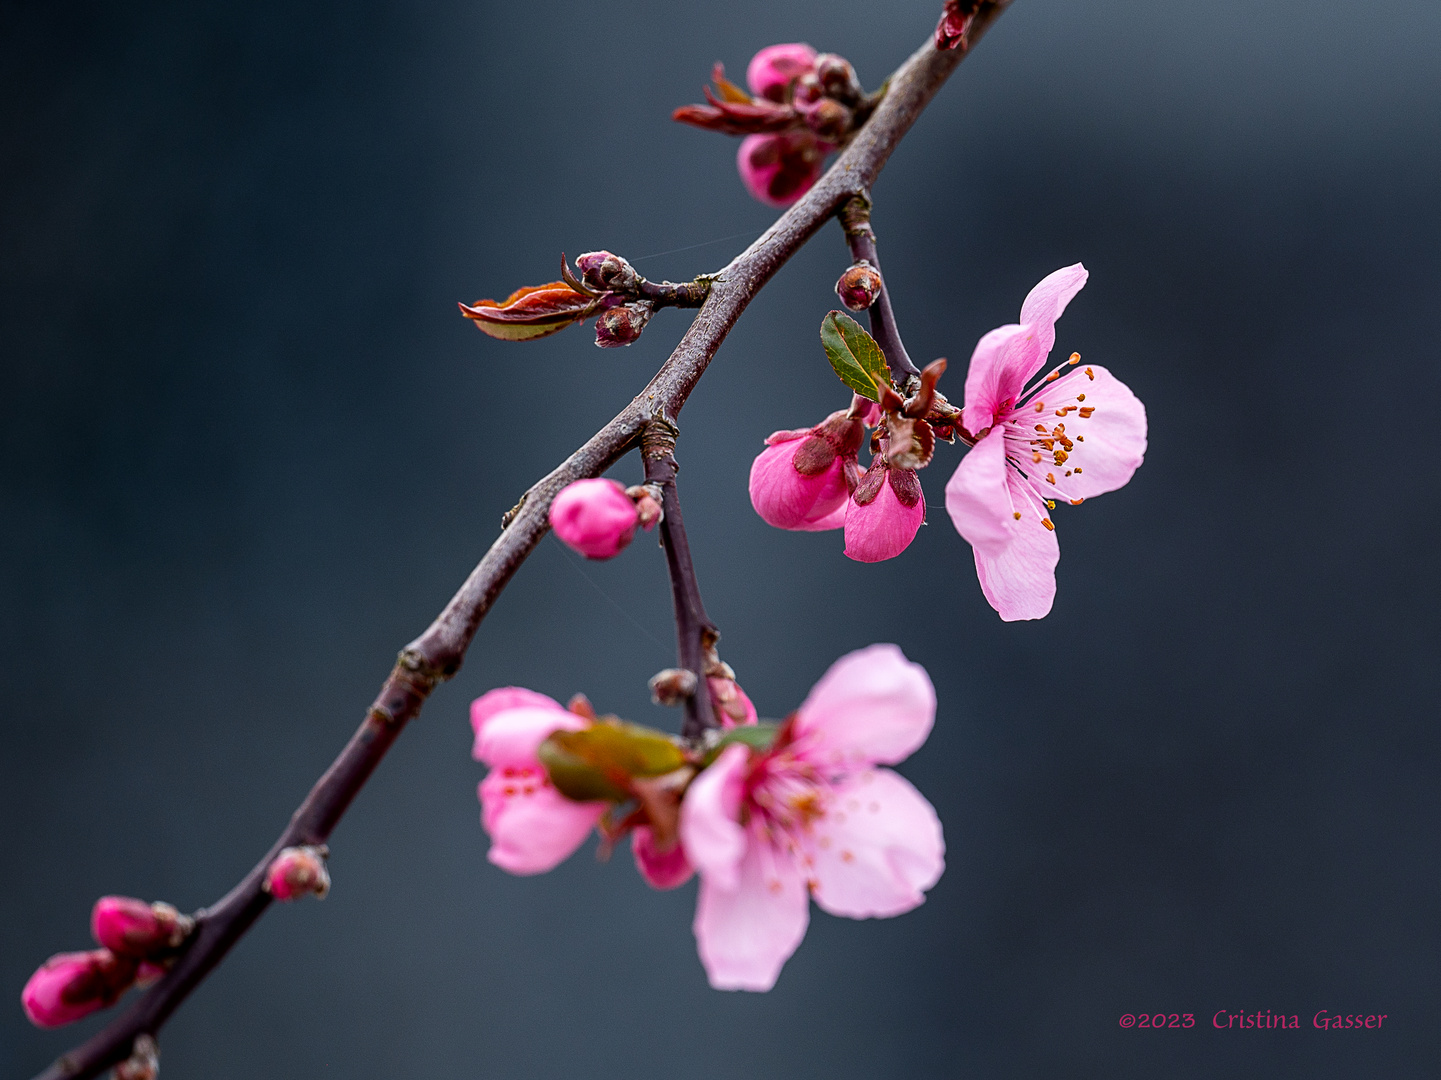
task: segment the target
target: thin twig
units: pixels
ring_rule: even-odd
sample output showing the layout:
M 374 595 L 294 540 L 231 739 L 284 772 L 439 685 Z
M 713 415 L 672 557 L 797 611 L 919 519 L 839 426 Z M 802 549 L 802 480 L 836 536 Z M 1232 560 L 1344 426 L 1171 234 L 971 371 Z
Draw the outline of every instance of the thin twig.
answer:
M 35 1080 L 87 1080 L 129 1057 L 137 1035 L 154 1034 L 265 910 L 272 898 L 260 888 L 268 864 L 283 847 L 323 843 L 404 726 L 416 717 L 433 688 L 458 672 L 470 642 L 503 588 L 548 530 L 548 508 L 556 492 L 574 480 L 598 476 L 636 444 L 645 426 L 655 418 L 674 422 L 692 390 L 745 307 L 781 266 L 854 196 L 868 197 L 869 189 L 895 147 L 969 50 L 938 51 L 929 39 L 895 73 L 877 110 L 819 182 L 713 279 L 709 294 L 678 346 L 640 395 L 566 460 L 524 494 L 510 522 L 433 624 L 404 650 L 359 729 L 305 799 L 271 850 L 220 902 L 196 914 L 197 927 L 175 967 L 111 1024 L 52 1064 Z M 1011 0 L 985 0 L 968 36 L 972 46 Z
M 863 196 L 855 196 L 838 213 L 854 261 L 867 261 L 881 276 L 880 289 L 868 312 L 872 336 L 881 348 L 892 371 L 900 374 L 896 382 L 903 387 L 911 376 L 919 377 L 919 371 L 910 358 L 904 346 L 892 308 L 888 288 L 879 262 L 874 231 L 870 221 L 871 201 Z

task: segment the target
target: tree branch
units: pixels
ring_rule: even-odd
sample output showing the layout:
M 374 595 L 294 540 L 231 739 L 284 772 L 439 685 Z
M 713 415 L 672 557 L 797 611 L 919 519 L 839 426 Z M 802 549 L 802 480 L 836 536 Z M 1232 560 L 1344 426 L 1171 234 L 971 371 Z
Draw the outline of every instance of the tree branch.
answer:
M 196 929 L 172 970 L 111 1024 L 52 1064 L 35 1080 L 87 1080 L 129 1057 L 137 1035 L 153 1035 L 266 909 L 272 899 L 261 887 L 268 864 L 286 846 L 323 843 L 405 725 L 416 717 L 433 688 L 458 672 L 470 642 L 503 588 L 548 530 L 548 508 L 555 494 L 571 481 L 597 476 L 636 445 L 646 425 L 656 420 L 673 421 L 744 308 L 787 260 L 854 196 L 865 196 L 894 149 L 969 50 L 937 50 L 929 37 L 890 79 L 887 93 L 871 117 L 818 183 L 713 279 L 707 298 L 676 349 L 641 393 L 564 462 L 527 491 L 498 538 L 428 630 L 406 646 L 359 729 L 305 799 L 267 855 L 220 902 L 196 914 Z M 985 0 L 967 36 L 972 46 L 1011 0 Z
M 838 213 L 854 261 L 867 261 L 881 276 L 880 290 L 868 311 L 871 333 L 884 354 L 890 367 L 897 375 L 897 384 L 903 387 L 911 376 L 918 378 L 920 373 L 906 351 L 893 313 L 888 290 L 879 262 L 874 231 L 870 222 L 871 201 L 863 196 L 855 196 Z

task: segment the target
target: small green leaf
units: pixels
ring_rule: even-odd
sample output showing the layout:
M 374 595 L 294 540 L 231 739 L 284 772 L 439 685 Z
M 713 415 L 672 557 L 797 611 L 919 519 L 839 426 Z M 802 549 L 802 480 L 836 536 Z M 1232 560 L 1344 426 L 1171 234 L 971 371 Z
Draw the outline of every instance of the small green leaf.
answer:
M 609 779 L 603 772 L 580 757 L 557 745 L 553 735 L 542 742 L 537 749 L 537 755 L 556 790 L 569 799 L 581 802 L 604 800 L 618 802 L 628 798 L 628 793 Z
M 706 755 L 705 764 L 710 765 L 730 745 L 744 745 L 755 751 L 764 752 L 772 747 L 780 730 L 777 724 L 762 722 L 754 725 L 739 726 L 726 731 Z
M 870 334 L 853 319 L 839 311 L 833 310 L 826 315 L 821 325 L 820 335 L 828 360 L 842 382 L 858 394 L 872 401 L 880 401 L 880 385 L 891 385 L 890 372 L 882 351 Z
M 581 730 L 553 732 L 541 745 L 541 760 L 559 791 L 573 799 L 621 799 L 629 797 L 630 778 L 660 776 L 673 771 L 686 763 L 685 754 L 670 735 L 653 729 L 607 717 Z

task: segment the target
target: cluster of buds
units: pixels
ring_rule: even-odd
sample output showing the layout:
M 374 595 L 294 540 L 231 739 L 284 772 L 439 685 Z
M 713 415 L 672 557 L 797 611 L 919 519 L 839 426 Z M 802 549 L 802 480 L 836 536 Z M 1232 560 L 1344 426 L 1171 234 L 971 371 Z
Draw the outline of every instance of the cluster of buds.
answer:
M 819 178 L 825 154 L 844 144 L 865 120 L 877 101 L 864 94 L 851 63 L 836 54 L 818 54 L 809 44 L 793 43 L 769 46 L 756 54 L 746 70 L 750 93 L 725 78 L 723 65 L 716 63 L 712 77 L 716 89 L 704 88 L 708 104 L 681 107 L 672 114 L 674 120 L 725 134 L 746 136 L 738 152 L 738 166 L 743 182 L 754 197 L 770 205 L 785 206 L 800 198 Z
M 557 494 L 549 508 L 549 520 L 558 538 L 578 553 L 593 561 L 611 559 L 629 545 L 638 527 L 648 532 L 661 520 L 661 491 L 653 485 L 638 485 L 627 488 L 608 478 L 594 478 L 572 482 Z
M 544 337 L 595 316 L 596 320 L 596 345 L 605 349 L 626 346 L 635 343 L 658 306 L 698 306 L 709 288 L 704 280 L 685 284 L 647 282 L 625 259 L 606 251 L 585 253 L 576 260 L 579 277 L 562 256 L 562 279 L 539 286 L 521 288 L 502 301 L 483 299 L 472 305 L 460 304 L 461 312 L 487 335 L 501 340 L 522 341 Z
M 753 506 L 767 523 L 788 530 L 815 531 L 844 528 L 845 555 L 860 562 L 877 562 L 897 556 L 912 542 L 925 518 L 925 499 L 916 473 L 931 462 L 937 438 L 952 442 L 958 434 L 960 412 L 935 389 L 947 362 L 934 361 L 917 377 L 907 381 L 908 397 L 897 391 L 879 346 L 859 324 L 839 312 L 831 312 L 822 324 L 822 340 L 835 371 L 855 393 L 850 410 L 835 413 L 812 428 L 775 432 L 766 439 L 767 447 L 752 464 L 749 487 Z M 857 458 L 869 426 L 870 465 L 862 474 Z M 871 270 L 867 264 L 859 264 L 851 270 Z
M 170 905 L 160 902 L 149 904 L 131 897 L 101 897 L 92 910 L 91 931 L 100 949 L 53 955 L 30 977 L 22 993 L 22 1004 L 30 1021 L 41 1028 L 67 1025 L 116 1002 L 131 986 L 148 984 L 165 973 L 194 929 L 194 921 Z

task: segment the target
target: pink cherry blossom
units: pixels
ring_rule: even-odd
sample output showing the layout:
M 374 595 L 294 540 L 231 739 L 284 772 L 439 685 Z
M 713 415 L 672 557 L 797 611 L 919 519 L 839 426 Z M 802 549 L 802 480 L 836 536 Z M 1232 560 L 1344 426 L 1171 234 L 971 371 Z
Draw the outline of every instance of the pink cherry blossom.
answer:
M 1050 613 L 1055 593 L 1059 547 L 1050 513 L 1058 499 L 1074 504 L 1125 485 L 1141 463 L 1146 449 L 1146 414 L 1141 402 L 1103 366 L 1081 364 L 1077 354 L 1027 388 L 1027 383 L 1041 370 L 1055 342 L 1055 322 L 1087 280 L 1087 270 L 1079 263 L 1048 275 L 1026 296 L 1019 323 L 1000 327 L 982 337 L 973 354 L 965 388 L 964 425 L 977 439 L 946 486 L 946 506 L 956 528 L 972 547 L 982 591 L 1004 621 L 1036 619 Z
M 888 917 L 916 908 L 944 870 L 942 826 L 929 803 L 898 773 L 874 766 L 901 762 L 925 741 L 935 716 L 934 689 L 923 668 L 906 660 L 897 646 L 882 644 L 840 658 L 820 680 L 769 750 L 756 754 L 743 745 L 731 745 L 690 785 L 681 807 L 680 834 L 686 854 L 701 876 L 694 926 L 699 954 L 713 988 L 768 991 L 803 937 L 808 923 L 810 896 L 827 913 L 853 918 Z
M 775 207 L 784 207 L 796 202 L 814 185 L 821 175 L 824 157 L 831 147 L 819 141 L 808 131 L 789 131 L 773 134 L 758 134 L 747 136 L 741 143 L 737 153 L 737 167 L 744 184 L 751 195 L 759 201 Z
M 570 856 L 583 842 L 608 805 L 605 801 L 575 802 L 555 790 L 537 756 L 538 747 L 553 731 L 585 729 L 591 721 L 568 710 L 547 696 L 517 686 L 492 690 L 471 703 L 471 721 L 475 736 L 473 756 L 491 769 L 479 786 L 483 825 L 492 839 L 488 860 L 515 875 L 530 875 L 549 871 Z
M 612 558 L 631 542 L 638 522 L 638 512 L 634 501 L 627 495 L 624 487 L 615 481 L 603 478 L 577 480 L 563 488 L 555 497 L 549 510 L 549 518 L 557 536 L 571 548 L 590 559 L 601 560 Z
M 878 562 L 898 556 L 913 540 L 925 518 L 924 496 L 915 471 L 890 467 L 881 454 L 877 454 L 844 509 L 845 555 L 860 562 Z
M 777 102 L 787 101 L 794 80 L 813 69 L 817 56 L 816 50 L 804 43 L 788 43 L 768 46 L 757 52 L 748 65 L 746 77 L 751 91 L 758 96 Z
M 22 1007 L 33 1025 L 48 1028 L 62 1026 L 78 1020 L 99 1009 L 110 1006 L 134 983 L 138 965 L 133 958 L 118 957 L 107 948 L 85 952 L 63 953 L 52 956 L 28 980 L 22 992 Z
M 816 531 L 838 528 L 845 524 L 849 491 L 858 479 L 857 455 L 864 435 L 864 426 L 840 410 L 810 429 L 776 431 L 766 439 L 767 447 L 753 462 L 749 482 L 750 499 L 758 514 L 770 525 L 791 530 Z
M 131 897 L 107 896 L 99 899 L 92 909 L 91 932 L 96 941 L 116 954 L 141 959 L 160 957 L 177 948 L 193 928 L 193 921 L 169 904 L 161 903 L 151 904 Z

